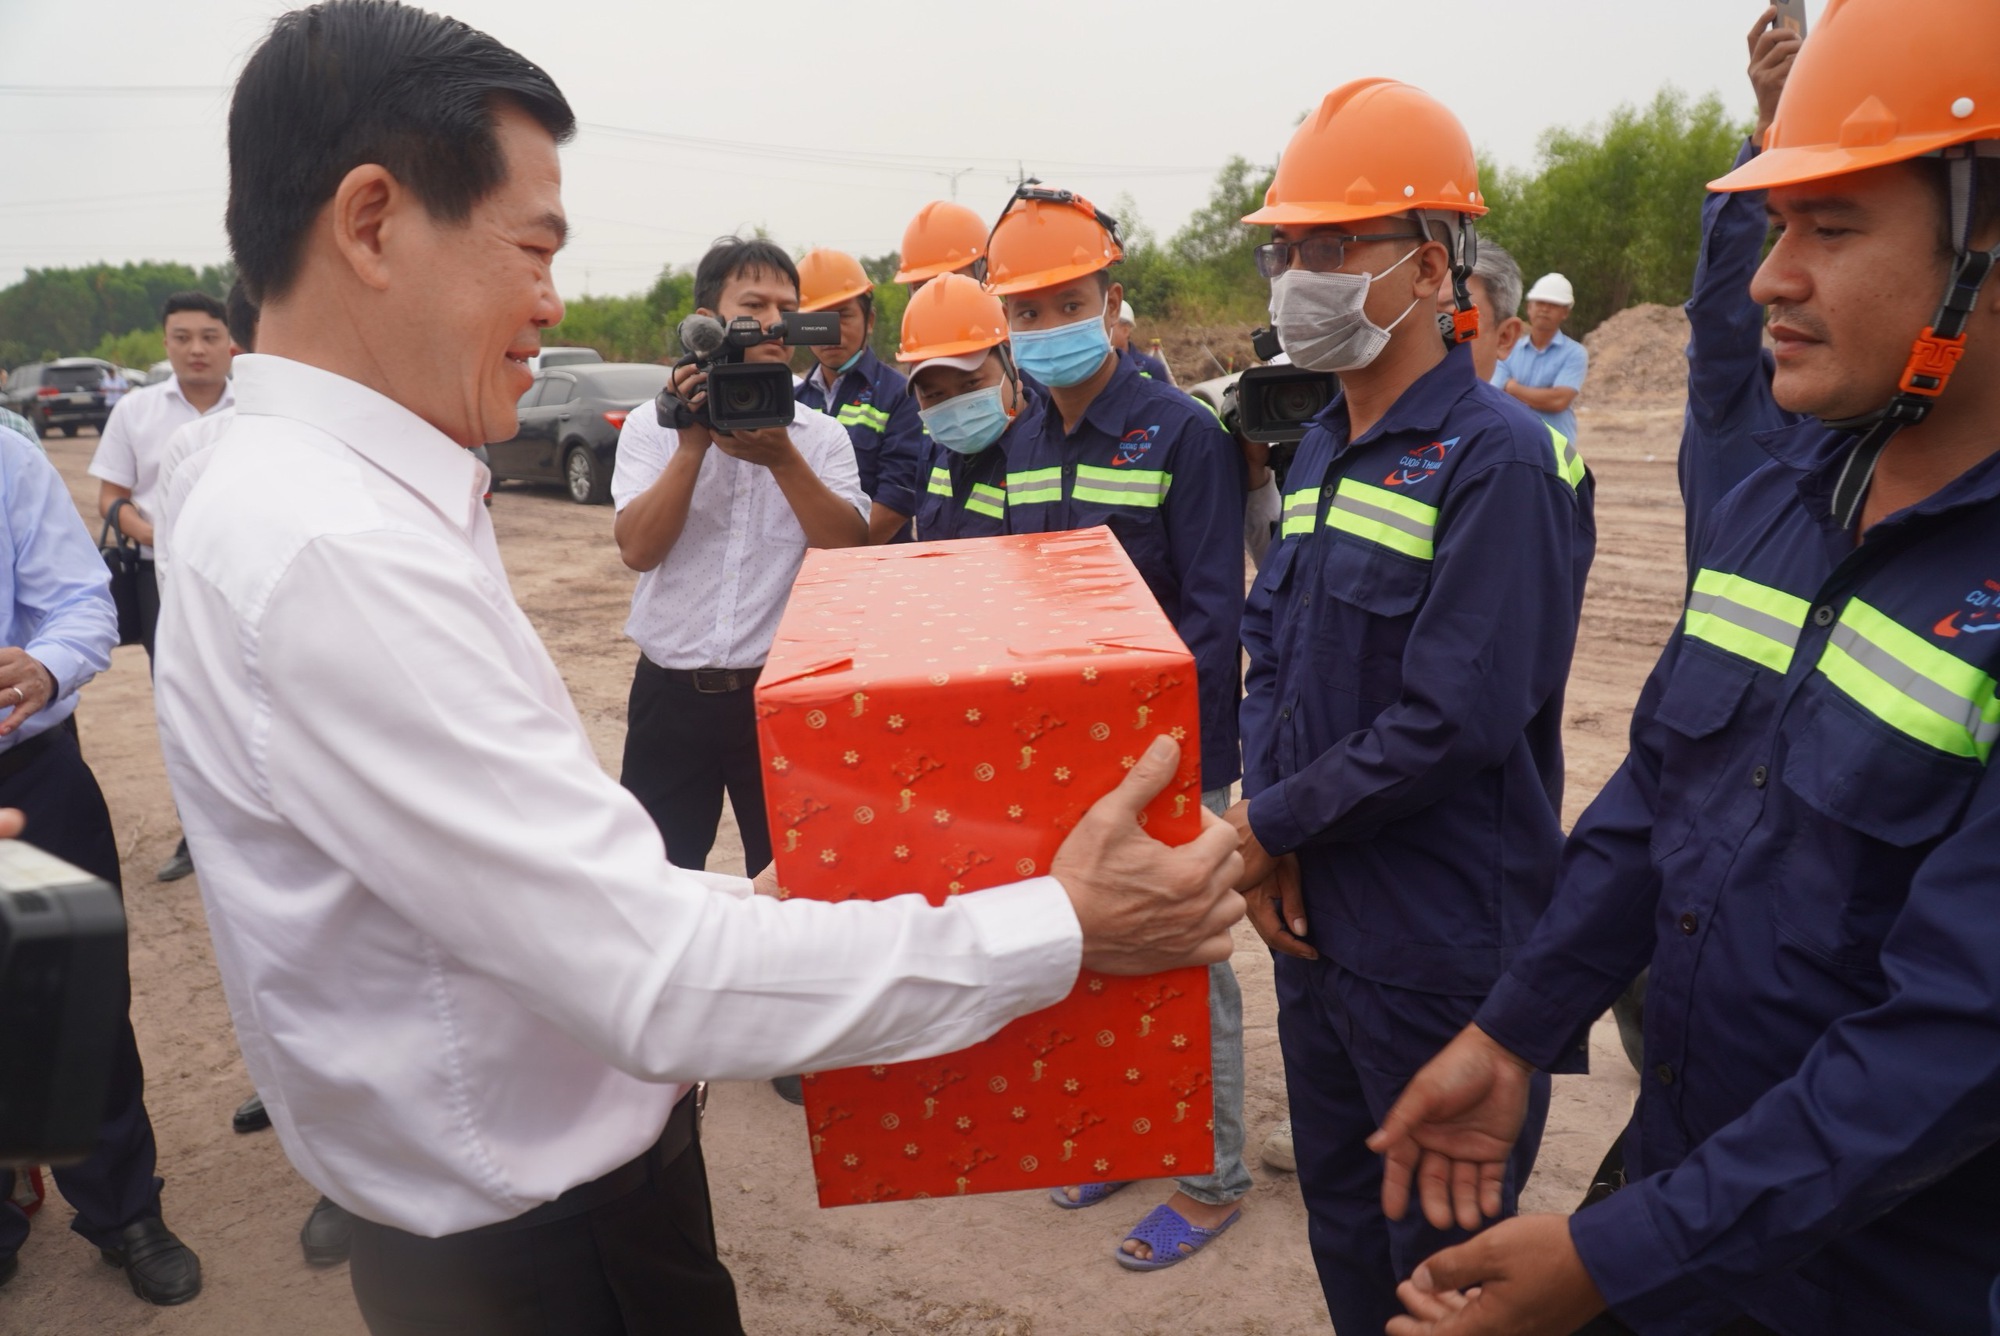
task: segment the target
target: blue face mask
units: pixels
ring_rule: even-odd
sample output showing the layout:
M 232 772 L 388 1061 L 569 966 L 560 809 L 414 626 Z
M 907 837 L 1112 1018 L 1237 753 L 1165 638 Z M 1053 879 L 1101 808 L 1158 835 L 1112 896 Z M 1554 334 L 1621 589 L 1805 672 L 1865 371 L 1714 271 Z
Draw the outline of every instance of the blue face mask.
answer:
M 1049 329 L 1011 331 L 1010 339 L 1016 364 L 1023 373 L 1049 386 L 1063 388 L 1081 383 L 1098 371 L 1111 349 L 1110 337 L 1101 313 L 1076 322 Z
M 921 410 L 920 417 L 930 437 L 946 448 L 963 455 L 974 455 L 988 448 L 1000 439 L 1011 421 L 1002 402 L 1002 386 L 995 385 L 946 400 L 932 408 Z

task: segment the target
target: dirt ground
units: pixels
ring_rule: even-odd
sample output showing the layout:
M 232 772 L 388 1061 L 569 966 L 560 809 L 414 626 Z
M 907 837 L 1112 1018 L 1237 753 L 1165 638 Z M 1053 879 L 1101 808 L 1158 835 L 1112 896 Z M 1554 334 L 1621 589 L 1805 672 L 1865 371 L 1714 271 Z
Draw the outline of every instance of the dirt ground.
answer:
M 1237 961 L 1245 993 L 1249 1123 L 1255 1188 L 1233 1233 L 1192 1262 L 1160 1274 L 1126 1274 L 1109 1257 L 1122 1233 L 1171 1188 L 1147 1183 L 1093 1210 L 1066 1214 L 1036 1193 L 819 1211 L 814 1201 L 802 1115 L 763 1085 L 723 1084 L 713 1092 L 705 1132 L 722 1247 L 740 1288 L 748 1329 L 755 1333 L 980 1336 L 1063 1336 L 1072 1333 L 1274 1336 L 1329 1331 L 1306 1247 L 1304 1214 L 1295 1180 L 1255 1164 L 1255 1146 L 1285 1110 L 1268 957 L 1241 928 Z M 8 1336 L 285 1332 L 290 1336 L 351 1336 L 362 1331 L 343 1267 L 317 1272 L 302 1264 L 295 1233 L 317 1194 L 290 1170 L 273 1134 L 233 1135 L 228 1115 L 250 1091 L 228 1022 L 195 880 L 160 885 L 152 876 L 178 835 L 154 729 L 144 653 L 132 647 L 86 690 L 79 718 L 85 751 L 107 793 L 123 851 L 131 924 L 134 1019 L 149 1075 L 148 1102 L 157 1130 L 168 1220 L 203 1258 L 207 1289 L 190 1306 L 149 1309 L 65 1227 L 71 1212 L 57 1199 L 38 1217 L 16 1280 L 0 1292 L 0 1332 Z M 1572 819 L 1620 760 L 1628 710 L 1677 613 L 1682 577 L 1681 513 L 1673 467 L 1680 409 L 1655 395 L 1606 397 L 1583 410 L 1581 446 L 1598 479 L 1598 550 L 1568 702 L 1568 815 Z M 507 486 L 495 498 L 493 516 L 517 596 L 562 666 L 602 761 L 616 767 L 634 651 L 620 633 L 633 579 L 616 561 L 607 509 L 577 507 L 555 492 Z M 1607 1020 L 1593 1034 L 1594 1075 L 1559 1079 L 1543 1157 L 1526 1196 L 1531 1209 L 1568 1210 L 1629 1110 L 1636 1084 Z M 94 438 L 51 441 L 50 450 L 87 514 L 96 489 L 85 473 Z M 740 845 L 728 830 L 716 866 L 740 869 Z

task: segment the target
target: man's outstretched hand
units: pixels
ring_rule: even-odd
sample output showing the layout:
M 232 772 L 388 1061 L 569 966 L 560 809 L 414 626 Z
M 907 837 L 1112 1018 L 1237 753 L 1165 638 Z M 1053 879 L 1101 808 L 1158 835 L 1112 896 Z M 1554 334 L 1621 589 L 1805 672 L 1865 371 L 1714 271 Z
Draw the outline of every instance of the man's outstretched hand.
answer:
M 1412 1079 L 1367 1145 L 1385 1157 L 1382 1203 L 1385 1214 L 1399 1221 L 1406 1214 L 1414 1181 L 1426 1220 L 1436 1228 L 1478 1229 L 1483 1219 L 1500 1215 L 1506 1160 L 1525 1120 L 1532 1068 L 1473 1025 L 1468 1026 Z
M 1141 974 L 1226 960 L 1231 950 L 1230 926 L 1245 913 L 1243 897 L 1234 890 L 1243 873 L 1236 830 L 1207 812 L 1202 833 L 1191 842 L 1172 848 L 1151 837 L 1137 823 L 1142 809 L 1170 783 L 1178 770 L 1180 751 L 1173 739 L 1158 736 L 1117 787 L 1091 807 L 1059 849 L 1050 870 L 1067 891 L 1083 931 L 1083 966 L 1107 974 Z
M 1568 1336 L 1606 1308 L 1603 1300 L 1581 1262 L 1570 1236 L 1567 1217 L 1531 1214 L 1497 1224 L 1464 1244 L 1439 1253 L 1418 1266 L 1412 1278 L 1401 1285 L 1398 1294 L 1408 1313 L 1389 1322 L 1388 1336 Z

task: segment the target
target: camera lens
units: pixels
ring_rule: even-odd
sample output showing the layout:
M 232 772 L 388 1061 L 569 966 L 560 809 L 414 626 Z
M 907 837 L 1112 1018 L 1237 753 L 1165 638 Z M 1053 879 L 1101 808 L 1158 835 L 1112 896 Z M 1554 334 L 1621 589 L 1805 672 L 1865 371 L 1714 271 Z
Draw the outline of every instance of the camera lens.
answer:
M 1298 381 L 1273 387 L 1269 404 L 1274 418 L 1290 422 L 1304 421 L 1314 416 L 1327 402 L 1323 387 L 1310 381 Z

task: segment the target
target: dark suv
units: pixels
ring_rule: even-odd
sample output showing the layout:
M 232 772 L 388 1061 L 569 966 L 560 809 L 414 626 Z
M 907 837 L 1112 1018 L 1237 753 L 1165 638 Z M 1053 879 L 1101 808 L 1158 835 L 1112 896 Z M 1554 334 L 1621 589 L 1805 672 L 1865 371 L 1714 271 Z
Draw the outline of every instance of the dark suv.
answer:
M 653 400 L 668 381 L 670 367 L 654 364 L 602 363 L 569 365 L 542 373 L 519 401 L 517 435 L 488 447 L 493 479 L 561 483 L 573 501 L 584 504 L 601 504 L 609 499 L 618 436 L 629 411 Z
M 55 428 L 72 437 L 85 425 L 101 431 L 110 413 L 104 386 L 107 380 L 122 374 L 114 364 L 92 358 L 68 358 L 46 363 L 31 363 L 13 369 L 0 396 L 5 405 L 31 421 L 41 435 L 48 436 Z

